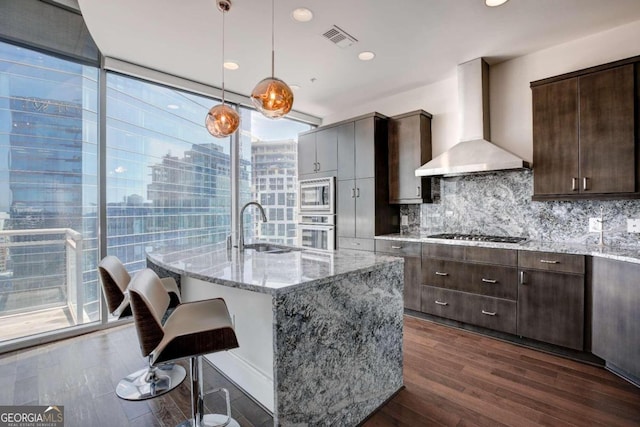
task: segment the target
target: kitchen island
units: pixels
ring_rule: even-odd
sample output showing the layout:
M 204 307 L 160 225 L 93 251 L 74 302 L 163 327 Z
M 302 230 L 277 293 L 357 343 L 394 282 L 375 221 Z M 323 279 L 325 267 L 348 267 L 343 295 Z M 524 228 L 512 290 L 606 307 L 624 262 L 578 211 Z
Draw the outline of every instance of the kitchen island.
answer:
M 218 369 L 274 414 L 274 425 L 357 425 L 402 387 L 403 271 L 403 259 L 359 251 L 343 251 L 324 253 L 302 250 L 260 252 L 251 248 L 241 252 L 215 246 L 204 246 L 190 249 L 168 248 L 146 254 L 148 265 L 162 276 L 170 275 L 179 279 L 184 301 L 221 297 L 226 301 L 233 320 L 240 348 L 206 356 Z

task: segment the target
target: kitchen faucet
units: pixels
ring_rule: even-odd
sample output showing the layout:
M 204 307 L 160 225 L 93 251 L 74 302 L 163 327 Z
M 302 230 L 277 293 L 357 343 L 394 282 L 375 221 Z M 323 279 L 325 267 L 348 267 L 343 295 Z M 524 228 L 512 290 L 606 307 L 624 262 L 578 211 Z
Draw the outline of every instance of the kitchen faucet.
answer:
M 267 222 L 268 221 L 264 210 L 261 204 L 256 201 L 252 201 L 245 204 L 242 208 L 240 212 L 239 225 L 240 229 L 238 247 L 239 251 L 244 251 L 244 232 L 243 215 L 246 208 L 250 205 L 254 205 L 258 207 L 260 211 L 262 222 Z

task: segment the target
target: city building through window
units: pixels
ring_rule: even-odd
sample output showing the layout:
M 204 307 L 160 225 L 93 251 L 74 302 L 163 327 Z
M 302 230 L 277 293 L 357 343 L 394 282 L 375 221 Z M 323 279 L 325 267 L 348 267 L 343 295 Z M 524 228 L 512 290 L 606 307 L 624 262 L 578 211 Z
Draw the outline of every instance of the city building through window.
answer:
M 102 74 L 99 66 L 0 40 L 0 345 L 39 333 L 54 334 L 72 326 L 109 321 L 101 309 L 101 293 L 96 271 L 100 256 L 117 255 L 132 274 L 146 266 L 146 252 L 165 245 L 222 247 L 231 233 L 233 200 L 232 169 L 237 163 L 239 206 L 253 200 L 261 202 L 269 214 L 268 222 L 262 226 L 254 209 L 246 210 L 245 237 L 296 245 L 297 171 L 297 133 L 311 129 L 311 125 L 288 119 L 273 121 L 248 108 L 239 108 L 242 120 L 240 132 L 225 139 L 212 138 L 203 125 L 206 113 L 218 100 L 110 71 Z M 101 101 L 99 75 L 105 75 L 106 99 Z M 107 123 L 104 140 L 99 137 L 98 123 Z M 99 218 L 105 218 L 106 229 L 98 233 Z M 102 101 L 107 109 L 98 113 Z M 103 184 L 104 198 L 97 191 Z

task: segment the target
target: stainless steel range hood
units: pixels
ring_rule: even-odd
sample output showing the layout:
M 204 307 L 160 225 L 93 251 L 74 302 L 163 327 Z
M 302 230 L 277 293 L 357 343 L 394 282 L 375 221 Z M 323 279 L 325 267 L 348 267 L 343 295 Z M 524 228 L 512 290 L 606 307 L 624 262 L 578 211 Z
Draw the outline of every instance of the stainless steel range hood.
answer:
M 489 91 L 489 66 L 481 57 L 458 66 L 458 85 L 461 134 L 461 142 L 414 171 L 416 176 L 441 176 L 500 170 L 530 168 L 529 163 L 510 152 L 490 142 Z

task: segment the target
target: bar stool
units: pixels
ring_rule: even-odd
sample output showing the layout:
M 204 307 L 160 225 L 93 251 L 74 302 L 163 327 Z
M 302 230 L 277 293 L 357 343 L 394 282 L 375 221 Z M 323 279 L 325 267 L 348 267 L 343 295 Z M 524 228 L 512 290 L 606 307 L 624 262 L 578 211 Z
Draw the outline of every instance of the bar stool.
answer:
M 198 427 L 204 424 L 239 427 L 238 422 L 231 418 L 230 402 L 228 390 L 221 388 L 204 393 L 202 377 L 202 355 L 237 348 L 238 344 L 225 301 L 220 298 L 179 304 L 162 325 L 161 316 L 169 305 L 169 298 L 157 275 L 151 269 L 145 269 L 136 275 L 129 287 L 129 291 L 134 318 L 142 353 L 149 354 L 153 364 L 186 358 L 190 358 L 191 380 L 191 419 L 184 421 L 178 427 Z M 206 394 L 221 391 L 225 394 L 227 415 L 215 414 L 203 415 L 203 399 Z
M 131 374 L 120 380 L 116 388 L 116 395 L 123 399 L 137 401 L 156 397 L 171 391 L 182 383 L 186 377 L 186 372 L 183 367 L 173 364 L 168 364 L 157 366 L 152 366 L 151 359 L 147 358 L 148 366 Z M 103 291 L 109 312 L 119 319 L 132 315 L 129 296 L 127 291 L 131 278 L 121 261 L 116 256 L 107 256 L 98 264 L 98 269 Z M 175 307 L 181 302 L 179 290 L 174 278 L 164 278 L 161 282 L 164 289 L 170 296 L 170 307 Z

